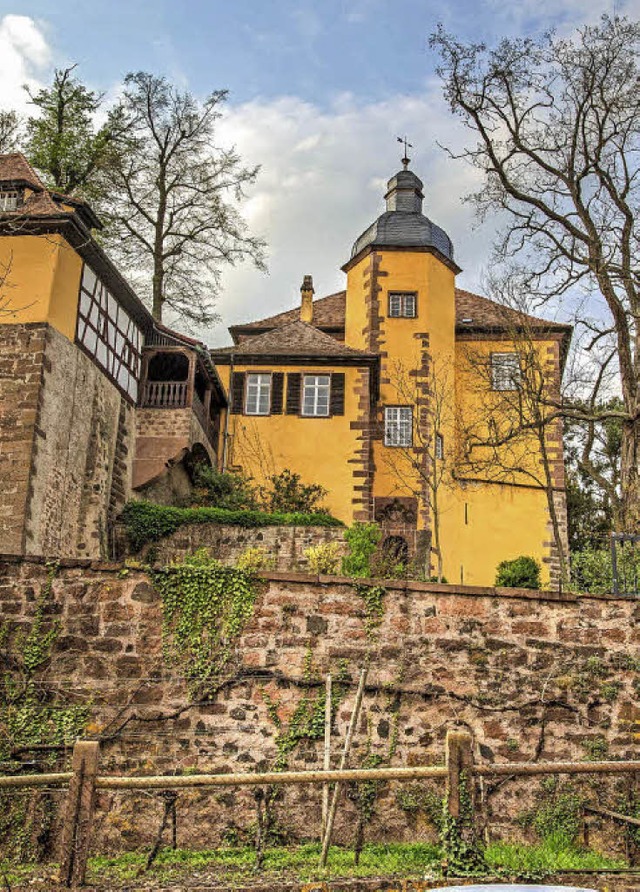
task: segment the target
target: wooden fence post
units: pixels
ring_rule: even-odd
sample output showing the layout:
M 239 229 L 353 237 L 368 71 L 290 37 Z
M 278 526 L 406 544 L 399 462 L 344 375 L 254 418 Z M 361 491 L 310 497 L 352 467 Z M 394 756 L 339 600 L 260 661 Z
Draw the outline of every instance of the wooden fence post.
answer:
M 473 759 L 472 738 L 469 733 L 448 731 L 446 737 L 446 756 L 447 778 L 446 789 L 448 810 L 450 817 L 459 818 L 461 814 L 461 774 L 464 773 L 467 780 L 466 793 L 472 804 L 473 798 Z
M 76 888 L 84 884 L 95 801 L 95 790 L 100 754 L 100 744 L 96 741 L 79 741 L 74 745 L 72 761 L 73 776 L 70 782 L 65 803 L 60 848 L 60 866 L 59 883 L 68 888 Z

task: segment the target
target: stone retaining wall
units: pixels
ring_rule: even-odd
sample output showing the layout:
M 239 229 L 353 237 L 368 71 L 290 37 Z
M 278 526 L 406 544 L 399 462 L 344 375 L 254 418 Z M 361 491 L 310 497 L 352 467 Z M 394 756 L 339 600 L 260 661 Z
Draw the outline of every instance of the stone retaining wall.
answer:
M 50 665 L 40 674 L 41 688 L 65 703 L 90 703 L 92 716 L 86 734 L 103 738 L 103 773 L 229 772 L 271 769 L 303 698 L 315 703 L 327 671 L 347 679 L 334 728 L 334 765 L 343 741 L 360 668 L 369 663 L 367 687 L 351 763 L 358 766 L 371 753 L 398 765 L 440 763 L 446 729 L 471 729 L 475 738 L 475 757 L 481 762 L 637 757 L 640 734 L 640 600 L 407 583 L 388 584 L 380 628 L 372 630 L 364 600 L 348 579 L 269 573 L 253 614 L 240 640 L 232 669 L 211 701 L 191 704 L 178 667 L 168 667 L 162 652 L 162 603 L 147 574 L 113 565 L 64 560 L 52 585 L 52 612 L 60 626 Z M 256 814 L 252 790 L 227 789 L 179 794 L 178 833 L 180 846 L 211 846 L 223 840 L 249 840 Z M 368 838 L 409 840 L 435 837 L 433 802 L 443 791 L 440 783 L 381 785 Z M 157 829 L 164 804 L 158 795 L 103 792 L 99 794 L 96 845 L 119 849 L 150 843 Z M 45 565 L 36 561 L 0 558 L 0 616 L 17 632 L 28 628 L 47 577 Z M 552 795 L 539 780 L 483 785 L 483 811 L 492 835 L 523 833 L 513 818 Z M 321 791 L 298 786 L 277 794 L 272 811 L 280 838 L 318 838 Z M 631 781 L 585 779 L 576 783 L 610 807 L 629 793 Z M 301 739 L 287 756 L 290 768 L 317 768 L 322 764 L 321 740 Z M 338 811 L 337 839 L 351 842 L 355 824 L 354 801 L 345 797 Z
M 181 527 L 174 533 L 144 547 L 139 557 L 152 556 L 155 563 L 164 564 L 180 561 L 200 548 L 206 548 L 210 555 L 220 560 L 227 565 L 234 565 L 240 555 L 249 548 L 261 548 L 274 564 L 274 569 L 282 572 L 308 570 L 308 561 L 305 555 L 305 550 L 326 542 L 334 541 L 340 543 L 340 555 L 346 551 L 343 529 L 339 527 L 310 527 L 270 526 L 258 528 L 247 528 L 230 525 L 208 524 L 189 524 Z M 117 534 L 118 554 L 122 558 L 127 552 L 126 532 L 120 527 Z

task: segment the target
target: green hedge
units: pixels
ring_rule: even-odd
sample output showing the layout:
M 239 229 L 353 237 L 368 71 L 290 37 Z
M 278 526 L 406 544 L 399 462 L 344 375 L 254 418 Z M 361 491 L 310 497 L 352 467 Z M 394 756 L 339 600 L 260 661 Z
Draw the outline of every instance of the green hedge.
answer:
M 267 526 L 342 527 L 343 523 L 325 512 L 305 513 L 268 513 L 257 510 L 236 510 L 212 507 L 190 508 L 180 508 L 160 505 L 142 501 L 133 501 L 126 505 L 120 517 L 125 526 L 130 544 L 134 551 L 138 551 L 148 542 L 157 540 L 169 535 L 185 524 L 200 524 L 209 523 L 233 525 L 248 528 L 258 528 Z

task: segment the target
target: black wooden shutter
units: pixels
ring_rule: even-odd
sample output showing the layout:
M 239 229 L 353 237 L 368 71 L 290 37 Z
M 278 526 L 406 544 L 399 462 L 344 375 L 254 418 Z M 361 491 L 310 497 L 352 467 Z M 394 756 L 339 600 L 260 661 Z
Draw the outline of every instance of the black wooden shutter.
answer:
M 245 377 L 245 373 L 239 372 L 234 372 L 232 376 L 231 393 L 231 414 L 242 414 L 243 412 Z
M 344 415 L 345 405 L 345 373 L 332 373 L 331 378 L 330 409 L 332 415 Z
M 301 373 L 288 373 L 287 382 L 286 415 L 297 415 L 300 413 L 301 391 Z
M 271 414 L 282 414 L 283 406 L 284 372 L 273 372 L 272 377 L 271 410 Z

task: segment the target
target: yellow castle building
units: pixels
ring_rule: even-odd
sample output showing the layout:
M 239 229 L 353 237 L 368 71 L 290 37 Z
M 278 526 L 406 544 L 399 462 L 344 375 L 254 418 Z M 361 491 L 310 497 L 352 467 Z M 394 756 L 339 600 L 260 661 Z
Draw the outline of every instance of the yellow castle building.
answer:
M 423 185 L 404 160 L 404 168 L 388 181 L 385 212 L 357 238 L 345 266 L 346 290 L 315 300 L 311 275 L 303 279 L 300 306 L 278 315 L 230 328 L 233 346 L 211 352 L 231 400 L 219 450 L 223 466 L 262 479 L 286 468 L 327 489 L 326 507 L 346 523 L 375 521 L 381 525 L 388 553 L 423 561 L 432 574 L 456 583 L 492 585 L 499 562 L 528 554 L 543 563 L 543 582 L 557 582 L 560 550 L 566 549 L 566 515 L 561 427 L 542 418 L 541 406 L 558 390 L 571 327 L 544 321 L 455 287 L 459 270 L 449 236 L 422 213 Z
M 171 504 L 188 497 L 193 466 L 202 462 L 262 479 L 287 469 L 326 489 L 326 508 L 345 523 L 376 521 L 382 529 L 387 554 L 419 563 L 427 575 L 444 576 L 451 583 L 492 585 L 499 561 L 529 554 L 544 564 L 546 582 L 557 582 L 559 559 L 566 547 L 566 515 L 560 422 L 540 423 L 557 394 L 571 329 L 524 314 L 455 287 L 458 268 L 449 236 L 422 213 L 422 181 L 406 166 L 389 180 L 385 212 L 358 237 L 345 266 L 346 290 L 315 300 L 311 276 L 304 276 L 299 306 L 285 313 L 230 328 L 233 346 L 215 350 L 157 323 L 94 237 L 102 223 L 86 203 L 48 189 L 21 154 L 0 155 L 0 553 L 96 558 L 111 554 L 113 527 L 127 499 L 144 498 Z

